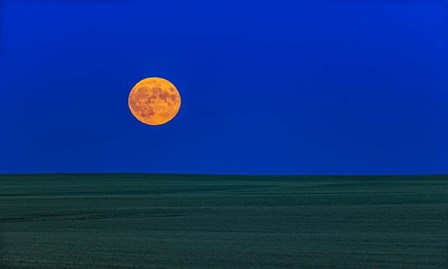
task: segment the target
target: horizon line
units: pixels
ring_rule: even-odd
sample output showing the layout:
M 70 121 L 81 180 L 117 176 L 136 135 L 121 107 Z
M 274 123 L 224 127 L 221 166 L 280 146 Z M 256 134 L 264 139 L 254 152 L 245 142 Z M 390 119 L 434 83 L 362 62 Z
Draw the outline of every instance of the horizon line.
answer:
M 236 174 L 230 173 L 226 174 L 208 173 L 169 173 L 147 172 L 40 172 L 36 173 L 30 172 L 31 173 L 26 172 L 24 173 L 0 173 L 0 176 L 20 176 L 43 175 L 109 175 L 128 175 L 165 176 L 231 176 L 254 177 L 320 177 L 367 177 L 371 176 L 380 177 L 403 176 L 448 176 L 448 174 L 437 173 L 425 174 L 421 173 L 411 174 Z

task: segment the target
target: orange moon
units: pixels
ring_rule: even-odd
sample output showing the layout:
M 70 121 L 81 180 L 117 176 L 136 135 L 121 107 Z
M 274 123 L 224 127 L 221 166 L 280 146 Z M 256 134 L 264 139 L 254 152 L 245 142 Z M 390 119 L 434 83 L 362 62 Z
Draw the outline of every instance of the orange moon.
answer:
M 155 126 L 165 124 L 174 118 L 177 114 L 181 105 L 181 98 L 179 93 L 175 86 L 169 81 L 165 79 L 156 77 L 152 77 L 141 80 L 133 87 L 129 95 L 128 102 L 130 110 L 134 117 L 143 123 Z

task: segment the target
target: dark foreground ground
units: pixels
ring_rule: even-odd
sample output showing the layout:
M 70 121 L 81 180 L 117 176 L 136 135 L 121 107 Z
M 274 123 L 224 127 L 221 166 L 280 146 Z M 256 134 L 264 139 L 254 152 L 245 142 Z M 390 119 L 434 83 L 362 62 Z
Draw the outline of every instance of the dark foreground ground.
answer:
M 118 175 L 58 175 L 0 176 L 0 268 L 277 268 L 448 268 L 448 176 L 400 177 L 255 177 L 168 175 Z

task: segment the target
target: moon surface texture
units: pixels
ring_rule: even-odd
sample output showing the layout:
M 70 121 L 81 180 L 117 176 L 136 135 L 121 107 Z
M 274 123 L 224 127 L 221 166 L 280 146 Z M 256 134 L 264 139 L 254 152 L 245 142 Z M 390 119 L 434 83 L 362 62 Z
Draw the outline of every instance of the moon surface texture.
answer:
M 161 125 L 166 123 L 173 119 L 177 114 L 181 105 L 181 98 L 179 93 L 175 86 L 169 81 L 162 78 L 153 77 L 144 79 L 137 83 L 132 89 L 129 95 L 128 104 L 132 114 L 141 122 L 150 125 Z

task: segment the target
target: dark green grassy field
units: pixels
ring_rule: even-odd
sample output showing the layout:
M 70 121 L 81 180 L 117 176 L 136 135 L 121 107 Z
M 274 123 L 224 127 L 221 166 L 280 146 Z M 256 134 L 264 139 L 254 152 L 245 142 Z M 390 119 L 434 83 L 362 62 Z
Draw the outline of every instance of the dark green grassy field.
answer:
M 106 174 L 98 175 L 0 175 L 0 268 L 313 268 L 448 268 L 448 176 L 350 177 L 273 177 Z

